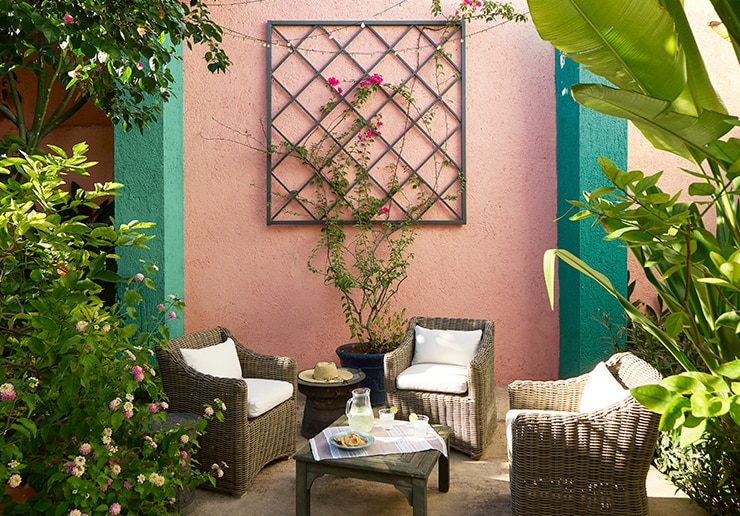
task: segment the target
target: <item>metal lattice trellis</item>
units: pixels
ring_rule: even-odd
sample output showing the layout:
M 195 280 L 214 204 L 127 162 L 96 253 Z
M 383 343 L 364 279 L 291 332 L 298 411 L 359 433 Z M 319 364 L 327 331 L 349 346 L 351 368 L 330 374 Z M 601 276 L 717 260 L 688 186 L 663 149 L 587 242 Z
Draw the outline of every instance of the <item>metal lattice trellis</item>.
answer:
M 267 94 L 268 114 L 266 132 L 268 148 L 276 150 L 267 156 L 267 224 L 320 224 L 324 216 L 313 202 L 322 164 L 300 159 L 295 152 L 280 152 L 286 149 L 301 149 L 304 154 L 318 141 L 333 143 L 331 160 L 347 160 L 360 167 L 348 149 L 356 135 L 345 132 L 339 138 L 330 115 L 340 109 L 352 111 L 351 99 L 361 81 L 373 74 L 383 75 L 383 82 L 395 87 L 382 89 L 382 97 L 352 114 L 367 120 L 383 118 L 383 131 L 373 136 L 372 159 L 361 166 L 369 178 L 374 197 L 387 201 L 390 216 L 383 220 L 402 220 L 409 215 L 407 206 L 420 196 L 428 200 L 422 214 L 415 215 L 420 223 L 465 224 L 465 139 L 464 26 L 438 22 L 341 22 L 269 21 L 268 26 L 268 71 Z M 327 87 L 329 77 L 338 79 L 343 87 L 330 112 L 324 109 L 332 95 L 339 91 Z M 350 177 L 345 189 L 336 193 L 338 203 L 344 197 L 352 196 L 359 183 Z M 409 108 L 408 98 L 413 98 L 413 110 Z

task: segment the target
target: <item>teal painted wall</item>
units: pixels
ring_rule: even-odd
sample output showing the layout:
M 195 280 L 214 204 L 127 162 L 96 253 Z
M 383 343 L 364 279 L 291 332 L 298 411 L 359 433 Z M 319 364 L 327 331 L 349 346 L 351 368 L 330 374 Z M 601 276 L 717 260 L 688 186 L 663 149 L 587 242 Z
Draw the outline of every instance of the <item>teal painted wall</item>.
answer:
M 157 312 L 156 306 L 164 300 L 167 295 L 173 294 L 182 299 L 184 292 L 183 123 L 182 61 L 173 61 L 170 67 L 176 83 L 169 101 L 164 104 L 163 111 L 158 120 L 142 132 L 135 129 L 125 133 L 119 125 L 115 129 L 114 156 L 116 181 L 123 184 L 122 195 L 116 199 L 115 208 L 116 225 L 134 220 L 155 222 L 157 226 L 145 232 L 156 237 L 147 243 L 149 250 L 144 250 L 119 247 L 119 274 L 126 277 L 143 271 L 140 260 L 150 261 L 158 266 L 159 271 L 153 278 L 157 290 L 143 289 L 144 300 L 142 309 L 149 315 Z M 185 326 L 180 315 L 176 320 L 168 321 L 171 336 L 182 335 Z
M 600 78 L 583 69 L 570 59 L 561 60 L 560 53 L 556 51 L 556 100 L 558 192 L 558 215 L 562 217 L 571 207 L 567 200 L 583 199 L 583 191 L 590 191 L 607 183 L 596 160 L 603 155 L 623 169 L 627 167 L 627 121 L 606 116 L 581 106 L 572 99 L 570 88 L 573 84 L 585 82 L 604 82 Z M 623 310 L 617 301 L 597 284 L 565 264 L 560 263 L 558 268 L 559 280 L 560 352 L 560 378 L 575 376 L 591 369 L 596 362 L 613 353 L 613 342 L 603 323 L 606 314 L 612 323 L 620 324 L 624 323 Z M 592 226 L 593 219 L 573 223 L 567 216 L 558 221 L 558 247 L 569 250 L 593 267 L 608 276 L 615 286 L 626 296 L 627 284 L 627 250 L 617 242 L 603 241 L 604 231 L 598 226 Z

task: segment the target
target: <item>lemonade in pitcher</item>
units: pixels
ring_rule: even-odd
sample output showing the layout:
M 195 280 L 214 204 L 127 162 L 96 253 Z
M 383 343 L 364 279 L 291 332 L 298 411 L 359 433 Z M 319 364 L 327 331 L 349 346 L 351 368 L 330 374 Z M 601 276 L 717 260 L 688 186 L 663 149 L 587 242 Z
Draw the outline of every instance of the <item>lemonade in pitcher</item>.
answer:
M 346 409 L 346 414 L 348 418 L 350 430 L 354 432 L 370 433 L 374 423 L 374 416 L 370 400 L 370 388 L 359 388 L 352 391 L 352 398 L 347 402 Z

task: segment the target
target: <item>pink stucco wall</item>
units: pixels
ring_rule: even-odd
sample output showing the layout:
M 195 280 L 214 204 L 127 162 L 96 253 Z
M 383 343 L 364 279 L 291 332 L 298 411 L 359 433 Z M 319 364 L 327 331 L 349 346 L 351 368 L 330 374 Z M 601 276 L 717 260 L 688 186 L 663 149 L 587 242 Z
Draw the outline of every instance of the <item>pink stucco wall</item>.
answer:
M 429 2 L 353 2 L 309 0 L 301 2 L 262 2 L 212 7 L 212 16 L 226 31 L 224 45 L 235 64 L 226 75 L 209 75 L 198 54 L 185 49 L 185 317 L 187 333 L 219 324 L 229 327 L 242 342 L 260 351 L 297 357 L 300 369 L 313 366 L 319 360 L 337 360 L 333 349 L 349 339 L 337 293 L 306 269 L 306 259 L 317 238 L 317 227 L 267 227 L 265 223 L 265 155 L 242 144 L 244 131 L 260 136 L 266 109 L 266 48 L 250 38 L 264 39 L 267 20 L 430 20 Z M 486 318 L 496 321 L 496 383 L 503 385 L 516 378 L 555 378 L 558 370 L 558 318 L 548 305 L 541 267 L 543 250 L 556 245 L 555 98 L 553 80 L 553 49 L 539 39 L 532 24 L 507 23 L 493 28 L 480 24 L 470 25 L 467 40 L 467 225 L 422 227 L 413 248 L 416 259 L 397 299 L 410 315 Z M 518 9 L 526 11 L 526 1 L 517 0 Z

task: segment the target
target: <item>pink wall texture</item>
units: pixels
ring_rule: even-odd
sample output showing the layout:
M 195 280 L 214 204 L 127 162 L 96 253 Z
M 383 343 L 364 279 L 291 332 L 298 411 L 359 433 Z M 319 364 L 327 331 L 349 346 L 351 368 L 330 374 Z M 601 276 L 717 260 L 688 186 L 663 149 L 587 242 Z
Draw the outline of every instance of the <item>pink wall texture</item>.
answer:
M 198 52 L 184 51 L 185 136 L 185 265 L 186 333 L 219 324 L 229 327 L 244 344 L 263 352 L 297 357 L 300 369 L 311 367 L 318 361 L 337 360 L 334 349 L 350 339 L 336 291 L 306 269 L 306 260 L 318 237 L 318 227 L 265 225 L 265 154 L 247 145 L 246 135 L 263 136 L 266 113 L 266 24 L 268 20 L 431 20 L 430 2 L 390 1 L 348 3 L 311 0 L 300 2 L 242 2 L 212 7 L 212 16 L 225 30 L 224 46 L 234 63 L 227 75 L 209 75 Z M 532 23 L 491 25 L 473 22 L 464 43 L 467 54 L 467 224 L 460 226 L 423 226 L 417 234 L 409 276 L 397 296 L 397 307 L 405 307 L 408 315 L 485 318 L 495 320 L 496 384 L 504 385 L 516 378 L 556 378 L 558 359 L 558 318 L 548 305 L 541 267 L 543 251 L 556 245 L 555 97 L 553 48 L 539 39 Z M 526 11 L 526 1 L 515 2 L 520 11 Z M 443 2 L 449 13 L 455 2 Z

